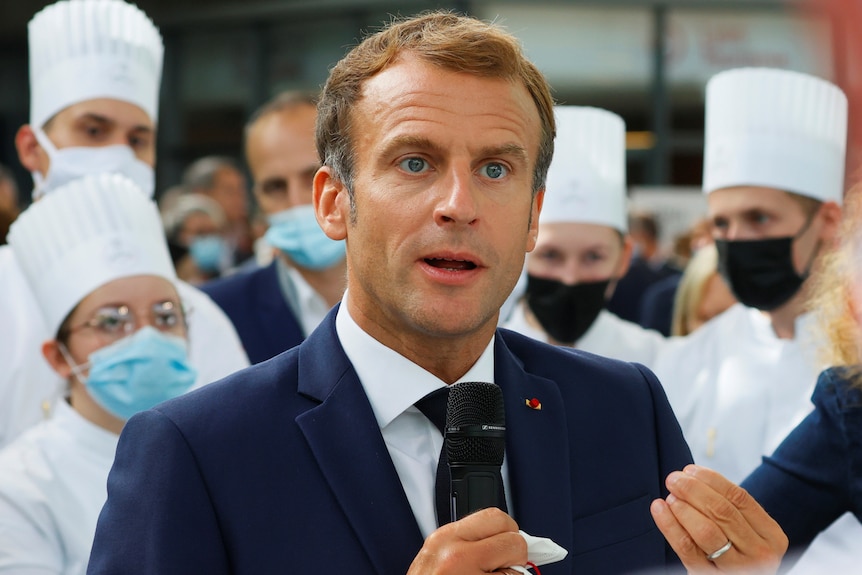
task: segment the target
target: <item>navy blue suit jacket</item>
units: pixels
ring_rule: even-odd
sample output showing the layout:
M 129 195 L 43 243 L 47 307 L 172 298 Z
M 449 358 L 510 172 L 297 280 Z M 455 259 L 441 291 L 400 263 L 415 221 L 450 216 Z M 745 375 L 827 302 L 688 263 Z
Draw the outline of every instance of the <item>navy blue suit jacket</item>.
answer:
M 298 320 L 287 304 L 279 284 L 276 264 L 274 260 L 270 265 L 250 271 L 238 273 L 203 285 L 201 289 L 214 300 L 230 319 L 237 332 L 251 363 L 256 364 L 271 358 L 303 341 L 304 335 Z
M 771 456 L 764 458 L 763 462 L 742 484 L 779 524 L 788 536 L 791 548 L 806 548 L 818 534 L 846 512 L 852 512 L 862 522 L 862 414 L 862 390 L 855 381 L 857 377 L 857 369 L 831 368 L 821 373 L 812 398 L 815 408 L 784 440 Z
M 99 520 L 88 574 L 224 574 L 299 573 L 404 574 L 424 542 L 363 388 L 336 335 L 334 310 L 303 345 L 130 419 L 122 433 L 108 484 L 108 498 Z M 653 522 L 648 508 L 652 499 L 665 495 L 665 475 L 691 462 L 691 455 L 659 383 L 647 368 L 543 344 L 510 331 L 498 330 L 495 346 L 495 378 L 504 395 L 507 425 L 506 453 L 514 518 L 527 533 L 551 538 L 570 552 L 565 561 L 542 567 L 543 574 L 622 573 L 674 564 L 677 560 Z M 542 410 L 528 409 L 524 400 L 536 397 L 542 402 Z

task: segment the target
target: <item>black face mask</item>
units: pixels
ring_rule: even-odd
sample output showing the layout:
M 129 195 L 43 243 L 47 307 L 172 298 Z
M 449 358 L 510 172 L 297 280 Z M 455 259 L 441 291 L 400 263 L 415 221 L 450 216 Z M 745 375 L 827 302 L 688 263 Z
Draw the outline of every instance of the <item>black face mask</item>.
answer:
M 527 305 L 548 335 L 559 343 L 573 344 L 590 328 L 605 304 L 605 294 L 611 280 L 570 285 L 554 280 L 528 275 L 526 294 Z
M 718 253 L 718 271 L 728 284 L 736 298 L 743 304 L 764 311 L 771 311 L 783 305 L 797 293 L 808 276 L 815 257 L 819 250 L 819 244 L 813 253 L 803 274 L 797 273 L 793 265 L 792 254 L 793 241 L 804 233 L 812 221 L 813 216 L 795 236 L 759 240 L 731 241 L 718 239 L 715 242 Z

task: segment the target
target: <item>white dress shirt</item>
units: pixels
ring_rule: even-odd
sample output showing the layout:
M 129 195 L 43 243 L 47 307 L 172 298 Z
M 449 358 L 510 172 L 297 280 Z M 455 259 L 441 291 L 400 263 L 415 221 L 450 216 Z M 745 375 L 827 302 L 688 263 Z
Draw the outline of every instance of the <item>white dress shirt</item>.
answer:
M 276 263 L 279 286 L 287 304 L 302 328 L 303 334 L 306 338 L 321 323 L 331 308 L 324 299 L 304 278 L 299 271 L 286 263 L 282 258 L 278 258 Z
M 422 534 L 425 538 L 437 529 L 435 495 L 436 469 L 443 441 L 441 433 L 413 404 L 429 393 L 446 385 L 443 381 L 398 353 L 382 344 L 361 329 L 347 312 L 347 293 L 340 307 L 336 319 L 336 331 L 345 352 L 357 373 L 372 407 L 386 445 Z M 494 337 L 468 372 L 456 382 L 471 381 L 494 382 Z M 502 471 L 504 487 L 508 487 L 508 475 L 505 460 Z M 506 488 L 508 508 L 512 509 L 511 498 Z
M 0 452 L 0 572 L 12 575 L 43 575 L 48 574 L 85 575 L 99 513 L 107 497 L 106 480 L 114 458 L 118 436 L 87 421 L 64 401 L 58 401 L 52 418 L 28 430 Z

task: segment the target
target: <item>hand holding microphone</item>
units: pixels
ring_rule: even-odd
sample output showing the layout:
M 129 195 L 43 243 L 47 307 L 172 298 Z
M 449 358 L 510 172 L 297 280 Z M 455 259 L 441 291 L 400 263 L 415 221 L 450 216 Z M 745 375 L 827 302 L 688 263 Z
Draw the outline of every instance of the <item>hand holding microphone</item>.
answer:
M 558 561 L 566 556 L 566 551 L 547 539 L 532 537 L 521 531 L 515 521 L 505 513 L 506 503 L 501 471 L 505 450 L 505 411 L 501 390 L 496 384 L 482 382 L 463 382 L 450 386 L 446 408 L 446 421 L 444 427 L 444 445 L 441 456 L 447 458 L 451 486 L 437 486 L 448 491 L 451 516 L 441 519 L 440 523 L 447 523 L 430 535 L 411 566 L 408 575 L 424 573 L 527 573 L 522 566 L 531 562 L 537 565 Z

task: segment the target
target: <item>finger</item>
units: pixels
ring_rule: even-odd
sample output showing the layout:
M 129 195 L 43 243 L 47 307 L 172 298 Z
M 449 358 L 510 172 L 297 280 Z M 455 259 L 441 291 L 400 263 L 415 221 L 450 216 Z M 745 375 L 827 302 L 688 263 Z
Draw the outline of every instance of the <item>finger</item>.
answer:
M 669 508 L 666 502 L 661 499 L 656 499 L 651 503 L 650 510 L 655 523 L 683 564 L 689 572 L 708 572 L 716 568 L 708 561 L 705 554 L 679 522 Z
M 464 540 L 457 536 L 458 524 L 468 517 L 441 527 L 429 535 L 410 567 L 408 575 L 423 573 L 440 573 L 467 574 L 490 573 L 507 568 L 512 565 L 524 565 L 527 561 L 527 547 L 526 542 L 519 532 L 506 531 L 478 540 Z M 480 516 L 466 523 L 479 523 Z
M 722 570 L 736 572 L 746 568 L 750 568 L 757 562 L 735 546 L 736 540 L 731 536 L 726 535 L 719 525 L 709 517 L 703 514 L 685 501 L 678 499 L 671 494 L 667 500 L 668 507 L 681 526 L 691 537 L 704 559 Z M 730 540 L 733 545 L 718 557 L 709 560 L 710 555 L 725 547 Z
M 509 566 L 518 565 L 526 565 L 528 560 L 527 545 L 525 539 L 517 532 L 505 532 L 476 542 L 472 542 L 471 546 L 482 548 L 475 555 L 483 572 L 492 572 L 496 570 L 504 570 L 513 571 Z
M 668 496 L 668 507 L 679 522 L 705 554 L 709 555 L 723 548 L 729 541 L 733 545 L 712 561 L 721 571 L 738 572 L 744 571 L 771 572 L 777 570 L 786 549 L 786 537 L 779 531 L 784 541 L 778 546 L 763 538 L 753 530 L 739 511 L 727 499 L 722 499 L 720 505 L 711 508 L 707 507 L 709 515 L 702 513 L 686 501 L 677 498 L 672 494 Z M 683 477 L 679 482 L 690 482 L 689 487 L 694 486 L 705 492 L 717 495 L 710 487 L 692 477 Z
M 702 481 L 690 474 L 674 472 L 668 478 L 667 485 L 672 494 L 668 498 L 668 503 L 673 513 L 707 554 L 721 548 L 729 539 L 733 542 L 737 551 L 744 554 L 763 545 L 763 539 L 753 528 L 735 505 Z
M 450 524 L 455 530 L 456 536 L 466 541 L 479 541 L 501 533 L 512 532 L 517 533 L 519 529 L 518 524 L 509 515 L 497 508 L 492 507 L 480 510 Z
M 784 551 L 787 547 L 786 536 L 779 525 L 746 490 L 731 482 L 715 471 L 708 468 L 695 465 L 690 465 L 683 471 L 704 483 L 732 503 L 740 512 L 754 531 L 764 539 L 772 542 L 780 548 L 783 540 Z

